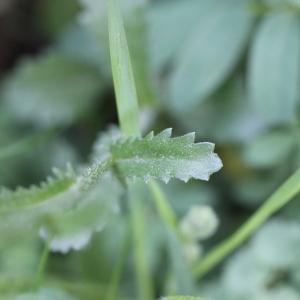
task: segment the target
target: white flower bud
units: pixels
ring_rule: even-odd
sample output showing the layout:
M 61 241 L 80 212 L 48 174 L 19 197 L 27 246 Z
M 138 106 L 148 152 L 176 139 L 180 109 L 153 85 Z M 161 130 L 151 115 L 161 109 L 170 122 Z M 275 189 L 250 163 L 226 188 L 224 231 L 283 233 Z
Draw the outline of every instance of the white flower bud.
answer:
M 187 239 L 192 240 L 203 240 L 208 238 L 212 236 L 216 231 L 219 224 L 218 219 L 215 213 L 210 206 L 203 205 L 192 206 L 180 223 L 180 228 L 183 234 Z
M 183 249 L 184 255 L 188 262 L 192 264 L 193 263 L 198 259 L 199 259 L 203 252 L 203 249 L 201 245 L 196 242 L 189 242 L 183 245 Z

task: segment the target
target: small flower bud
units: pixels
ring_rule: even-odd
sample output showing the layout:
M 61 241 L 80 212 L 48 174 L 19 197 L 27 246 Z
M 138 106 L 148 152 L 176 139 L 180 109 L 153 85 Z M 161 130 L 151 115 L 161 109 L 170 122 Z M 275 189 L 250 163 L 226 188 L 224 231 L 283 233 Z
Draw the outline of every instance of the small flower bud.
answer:
M 189 263 L 193 263 L 198 259 L 199 259 L 203 252 L 202 246 L 196 242 L 188 242 L 183 245 L 183 249 L 184 255 L 187 260 Z
M 204 205 L 198 205 L 190 207 L 191 208 L 182 220 L 180 224 L 180 228 L 184 236 L 188 239 L 193 241 L 198 240 L 203 240 L 208 238 L 213 235 L 216 231 L 219 223 L 216 215 L 212 208 L 208 206 Z

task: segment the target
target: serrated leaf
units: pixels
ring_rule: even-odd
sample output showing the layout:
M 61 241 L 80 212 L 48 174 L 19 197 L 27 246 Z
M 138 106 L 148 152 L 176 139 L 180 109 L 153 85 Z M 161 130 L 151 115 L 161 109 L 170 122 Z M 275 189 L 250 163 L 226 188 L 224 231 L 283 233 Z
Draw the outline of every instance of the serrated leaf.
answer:
M 71 250 L 79 250 L 86 246 L 89 242 L 93 233 L 101 231 L 111 218 L 111 216 L 119 211 L 118 199 L 120 198 L 122 189 L 116 180 L 110 174 L 106 174 L 94 188 L 83 195 L 82 200 L 76 207 L 69 211 L 64 213 L 59 213 L 53 216 L 48 217 L 43 223 L 43 225 L 40 231 L 40 235 L 43 239 L 48 240 L 51 250 L 55 252 L 67 253 Z
M 92 166 L 85 169 L 80 175 L 76 175 L 71 169 L 66 172 L 55 170 L 55 177 L 50 177 L 38 186 L 34 186 L 28 189 L 20 188 L 14 191 L 3 189 L 0 196 L 0 208 L 1 224 L 0 228 L 2 236 L 10 232 L 9 238 L 19 234 L 25 230 L 37 230 L 40 226 L 44 226 L 44 237 L 56 239 L 53 249 L 67 251 L 72 248 L 79 249 L 85 245 L 89 240 L 92 233 L 101 229 L 106 224 L 107 220 L 106 215 L 116 211 L 116 201 L 119 200 L 113 196 L 120 196 L 120 189 L 115 185 L 109 194 L 109 189 L 114 183 L 112 177 L 101 190 L 97 189 L 100 180 L 105 173 L 109 169 L 110 165 L 106 165 L 107 161 L 102 162 L 94 162 Z M 105 198 L 100 197 L 105 190 Z M 107 203 L 106 199 L 111 201 Z
M 300 40 L 299 19 L 297 14 L 287 13 L 272 13 L 266 16 L 260 25 L 253 44 L 250 57 L 249 82 L 250 94 L 253 105 L 260 114 L 268 121 L 272 123 L 280 123 L 291 122 L 295 117 L 296 107 L 299 94 L 300 50 Z
M 6 83 L 3 98 L 7 107 L 17 119 L 43 127 L 58 125 L 66 125 L 81 117 L 92 108 L 96 96 L 101 90 L 101 79 L 96 69 L 69 56 L 54 51 L 50 51 L 35 59 L 28 59 L 19 64 L 17 68 Z
M 111 153 L 120 173 L 126 178 L 142 178 L 147 181 L 151 178 L 156 178 L 167 182 L 172 178 L 176 178 L 187 182 L 191 178 L 204 180 L 208 180 L 211 174 L 218 171 L 222 167 L 222 163 L 218 156 L 214 152 L 214 144 L 210 143 L 194 143 L 194 134 L 189 134 L 179 137 L 171 138 L 171 129 L 167 129 L 155 136 L 149 135 L 144 138 L 126 139 L 121 140 L 111 146 Z
M 4 214 L 11 213 L 19 209 L 29 209 L 41 204 L 48 199 L 54 198 L 58 195 L 68 190 L 71 186 L 75 184 L 75 179 L 76 179 L 74 171 L 70 167 L 65 172 L 58 170 L 54 169 L 54 176 L 48 177 L 46 181 L 37 186 L 32 186 L 26 189 L 27 188 L 20 187 L 13 191 L 3 188 L 0 191 L 0 214 Z
M 171 77 L 169 86 L 170 96 L 169 100 L 170 108 L 176 111 L 188 110 L 206 98 L 222 84 L 228 75 L 235 67 L 246 44 L 253 22 L 253 16 L 248 8 L 250 0 L 231 0 L 229 1 L 213 1 L 211 6 L 202 17 L 190 36 L 188 41 L 181 52 L 176 63 L 175 70 Z M 223 53 L 226 48 L 226 54 Z

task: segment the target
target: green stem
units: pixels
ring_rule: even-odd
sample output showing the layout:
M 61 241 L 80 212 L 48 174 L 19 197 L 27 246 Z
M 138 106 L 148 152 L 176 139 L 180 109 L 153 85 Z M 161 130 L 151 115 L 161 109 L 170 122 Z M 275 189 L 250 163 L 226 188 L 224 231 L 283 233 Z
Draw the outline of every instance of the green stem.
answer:
M 113 300 L 117 299 L 117 293 L 120 281 L 122 276 L 122 272 L 124 267 L 125 261 L 127 257 L 129 251 L 130 231 L 128 227 L 124 238 L 122 248 L 120 252 L 120 254 L 115 265 L 114 269 L 113 269 L 110 281 L 109 286 L 106 293 L 106 300 Z
M 130 208 L 131 216 L 131 221 L 133 236 L 133 241 L 135 252 L 134 261 L 135 259 L 135 266 L 137 277 L 137 283 L 139 290 L 139 299 L 148 300 L 154 299 L 153 287 L 149 265 L 147 260 L 146 251 L 146 243 L 145 239 L 146 235 L 146 225 L 145 220 L 146 218 L 145 211 L 142 209 L 140 196 L 141 194 L 140 190 L 143 186 L 138 183 L 129 185 Z
M 36 281 L 36 286 L 37 288 L 40 287 L 43 281 L 46 267 L 48 259 L 50 253 L 50 249 L 49 244 L 46 240 L 44 247 L 39 264 L 37 272 Z
M 178 227 L 177 220 L 176 216 L 165 195 L 160 187 L 156 181 L 152 180 L 151 180 L 148 185 L 152 194 L 153 194 L 155 203 L 157 210 L 160 215 L 161 218 L 168 227 L 172 229 L 178 233 Z
M 275 12 L 294 13 L 300 13 L 300 5 L 296 4 L 288 3 L 274 4 L 274 5 L 262 3 L 251 3 L 249 7 L 250 10 L 257 14 L 265 14 Z
M 290 201 L 300 192 L 300 169 L 298 169 L 284 184 L 280 186 L 253 216 L 235 233 L 206 255 L 194 268 L 194 275 L 198 278 L 202 277 L 222 261 L 253 234 L 266 220 Z

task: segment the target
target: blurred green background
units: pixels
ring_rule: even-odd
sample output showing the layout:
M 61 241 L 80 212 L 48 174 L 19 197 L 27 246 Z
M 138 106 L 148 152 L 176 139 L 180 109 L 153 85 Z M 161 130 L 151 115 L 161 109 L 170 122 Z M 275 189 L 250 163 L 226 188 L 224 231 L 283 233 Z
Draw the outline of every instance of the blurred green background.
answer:
M 207 205 L 213 208 L 218 218 L 219 227 L 213 236 L 185 253 L 185 262 L 174 249 L 175 260 L 168 250 L 171 242 L 166 237 L 157 213 L 145 192 L 141 200 L 145 211 L 147 254 L 157 297 L 167 294 L 189 294 L 213 300 L 300 300 L 300 199 L 296 199 L 270 221 L 247 243 L 209 276 L 199 282 L 187 278 L 185 265 L 192 264 L 193 256 L 198 259 L 214 245 L 237 229 L 300 164 L 299 92 L 300 77 L 300 1 L 296 0 L 120 0 L 122 7 L 140 103 L 141 125 L 145 134 L 153 129 L 157 132 L 172 126 L 175 135 L 195 131 L 198 141 L 214 142 L 225 167 L 207 183 L 192 181 L 187 184 L 175 181 L 162 186 L 179 219 L 183 218 L 194 205 Z M 76 168 L 88 162 L 98 134 L 118 123 L 110 68 L 105 0 L 0 0 L 0 184 L 13 189 L 38 183 L 49 175 L 53 167 L 64 168 L 69 162 Z M 29 294 L 26 282 L 35 275 L 42 254 L 43 244 L 39 237 L 29 232 L 17 240 L 0 237 L 0 291 L 1 299 L 10 299 L 8 295 L 18 294 L 17 299 L 105 299 L 105 291 L 111 277 L 111 271 L 120 254 L 122 242 L 126 238 L 129 221 L 128 214 L 125 209 L 113 217 L 103 231 L 94 234 L 90 242 L 80 251 L 71 251 L 66 254 L 52 252 L 47 263 L 45 289 L 38 294 Z M 133 251 L 129 245 L 117 299 L 137 299 L 133 267 Z

